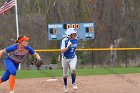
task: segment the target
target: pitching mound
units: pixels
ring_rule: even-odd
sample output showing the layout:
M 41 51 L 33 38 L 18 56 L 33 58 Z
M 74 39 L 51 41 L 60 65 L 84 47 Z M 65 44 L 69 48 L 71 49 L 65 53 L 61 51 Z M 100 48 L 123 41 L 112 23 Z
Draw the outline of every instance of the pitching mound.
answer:
M 69 89 L 69 93 L 140 93 L 140 74 L 130 74 L 128 75 L 106 75 L 88 76 L 81 76 L 77 77 L 77 82 L 78 90 L 74 91 L 73 90 L 71 86 L 71 80 L 69 76 L 68 82 L 69 81 L 68 85 Z M 63 86 L 63 79 L 61 78 L 34 78 L 32 79 L 18 79 L 16 80 L 15 91 L 14 93 L 64 93 Z M 8 93 L 9 87 L 8 82 L 7 82 L 0 84 L 0 93 Z

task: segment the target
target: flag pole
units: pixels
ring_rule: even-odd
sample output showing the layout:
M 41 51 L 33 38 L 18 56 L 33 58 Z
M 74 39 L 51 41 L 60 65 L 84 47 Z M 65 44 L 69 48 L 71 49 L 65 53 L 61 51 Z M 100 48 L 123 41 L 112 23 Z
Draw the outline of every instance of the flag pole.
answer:
M 18 13 L 17 4 L 17 0 L 15 0 L 15 9 L 16 21 L 16 29 L 17 33 L 16 31 L 17 36 L 17 40 L 19 36 L 19 28 L 18 17 Z M 21 70 L 21 63 L 19 63 L 19 68 L 17 69 Z
M 19 30 L 18 19 L 18 15 L 17 4 L 17 0 L 15 0 L 15 8 L 16 20 L 16 24 L 17 36 L 17 40 L 19 36 Z

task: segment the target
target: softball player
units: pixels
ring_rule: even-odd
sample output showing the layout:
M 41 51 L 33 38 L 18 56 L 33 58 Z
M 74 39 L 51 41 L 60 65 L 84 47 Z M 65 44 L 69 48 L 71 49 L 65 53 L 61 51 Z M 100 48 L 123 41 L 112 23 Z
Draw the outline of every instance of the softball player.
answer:
M 17 41 L 16 44 L 10 45 L 12 46 L 7 47 L 2 50 L 0 50 L 0 59 L 4 53 L 7 53 L 7 55 L 5 59 L 4 60 L 4 64 L 6 68 L 6 70 L 2 77 L 1 76 L 0 83 L 7 81 L 8 80 L 9 80 L 10 92 L 10 93 L 14 93 L 15 80 L 16 74 L 16 70 L 18 69 L 19 63 L 23 62 L 26 55 L 30 54 L 34 56 L 36 56 L 34 57 L 41 60 L 39 55 L 28 45 L 28 42 L 29 38 L 24 35 L 22 36 L 20 36 Z
M 77 30 L 74 28 L 68 28 L 66 31 L 66 33 L 67 37 L 62 40 L 61 45 L 62 61 L 63 73 L 64 87 L 64 91 L 67 92 L 68 92 L 68 88 L 67 81 L 69 69 L 70 67 L 71 72 L 72 86 L 74 90 L 78 89 L 76 85 L 76 81 L 75 83 L 76 77 L 76 67 L 77 61 L 76 50 L 78 42 L 77 37 Z

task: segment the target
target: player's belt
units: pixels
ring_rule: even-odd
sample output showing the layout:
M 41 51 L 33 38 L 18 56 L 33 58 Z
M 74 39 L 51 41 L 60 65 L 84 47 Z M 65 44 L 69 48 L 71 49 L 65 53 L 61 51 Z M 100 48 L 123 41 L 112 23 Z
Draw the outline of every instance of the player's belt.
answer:
M 63 56 L 63 58 L 67 59 L 71 59 L 75 57 L 75 55 L 71 57 L 67 57 Z

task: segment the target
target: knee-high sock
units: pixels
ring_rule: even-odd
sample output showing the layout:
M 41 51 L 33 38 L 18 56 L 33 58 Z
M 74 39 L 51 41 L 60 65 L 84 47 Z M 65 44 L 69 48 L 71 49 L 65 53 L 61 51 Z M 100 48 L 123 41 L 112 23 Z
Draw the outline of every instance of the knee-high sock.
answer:
M 67 85 L 67 77 L 65 77 L 63 78 L 64 82 L 64 85 Z
M 13 91 L 14 90 L 15 82 L 15 76 L 14 75 L 10 75 L 9 79 L 10 91 Z
M 74 84 L 76 79 L 76 74 L 71 74 L 72 84 Z

